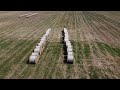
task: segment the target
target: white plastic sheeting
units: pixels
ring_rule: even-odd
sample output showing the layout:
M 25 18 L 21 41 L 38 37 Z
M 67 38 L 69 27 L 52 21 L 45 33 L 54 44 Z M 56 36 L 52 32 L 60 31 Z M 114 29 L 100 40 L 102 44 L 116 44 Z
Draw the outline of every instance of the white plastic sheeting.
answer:
M 29 59 L 29 63 L 33 64 L 37 63 L 38 56 L 33 56 L 31 55 Z
M 67 62 L 69 63 L 73 63 L 74 57 L 73 55 L 68 55 L 67 58 Z

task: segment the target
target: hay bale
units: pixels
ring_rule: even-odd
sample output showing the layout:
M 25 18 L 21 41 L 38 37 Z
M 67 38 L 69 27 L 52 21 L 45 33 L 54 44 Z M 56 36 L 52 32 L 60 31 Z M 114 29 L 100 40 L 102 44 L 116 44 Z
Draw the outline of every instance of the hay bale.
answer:
M 36 45 L 41 46 L 42 46 L 42 43 L 41 42 Z
M 49 35 L 49 33 L 47 33 L 44 35 L 48 37 Z
M 67 41 L 66 46 L 72 46 L 70 42 L 68 42 Z
M 67 55 L 69 55 L 73 56 L 73 52 L 68 52 Z
M 47 31 L 45 32 L 49 34 L 50 32 L 51 31 Z
M 67 30 L 68 29 L 64 28 L 64 32 L 67 32 Z
M 67 43 L 71 43 L 69 39 L 67 38 L 64 38 L 69 40 L 65 42 Z
M 32 54 L 29 58 L 29 63 L 34 64 L 36 64 L 38 60 L 38 56 L 32 56 Z
M 68 31 L 66 31 L 63 33 L 68 35 Z
M 68 34 L 68 31 L 65 31 L 64 34 Z
M 67 45 L 66 44 L 67 48 L 72 48 L 73 49 L 72 45 Z
M 69 52 L 73 52 L 73 49 L 71 48 L 67 48 L 67 54 Z
M 48 28 L 50 29 L 46 30 L 50 32 L 51 30 L 51 28 Z
M 34 51 L 35 53 L 39 53 L 40 55 L 40 48 L 35 48 Z
M 69 37 L 68 33 L 65 33 L 64 35 L 65 37 Z
M 46 40 L 47 42 L 49 34 L 45 34 L 44 37 Z
M 44 34 L 42 38 L 46 38 L 47 36 L 47 34 Z
M 20 18 L 27 15 L 32 14 L 30 13 L 26 13 L 28 14 L 24 14 L 19 16 Z
M 44 42 L 45 44 L 45 40 L 43 39 L 41 39 L 39 43 L 43 44 Z
M 46 33 L 48 37 L 51 30 L 50 27 L 46 32 Z
M 73 55 L 68 55 L 67 58 L 67 63 L 73 63 L 74 57 Z
M 65 36 L 64 39 L 69 39 L 69 37 L 67 36 Z
M 27 18 L 35 15 L 39 13 L 32 13 L 34 14 L 29 14 L 31 15 L 26 16 Z
M 47 42 L 45 41 L 47 40 L 41 39 L 40 43 L 45 44 Z
M 34 52 L 33 51 L 31 56 L 38 56 L 40 54 L 35 52 Z
M 36 46 L 36 48 L 40 49 L 42 47 L 40 46 Z
M 41 41 L 46 41 L 46 36 L 45 36 L 41 38 Z
M 43 45 L 41 46 L 45 46 L 46 42 L 45 40 L 41 40 L 40 43 Z
M 66 42 L 70 40 L 68 38 L 64 38 L 64 42 Z

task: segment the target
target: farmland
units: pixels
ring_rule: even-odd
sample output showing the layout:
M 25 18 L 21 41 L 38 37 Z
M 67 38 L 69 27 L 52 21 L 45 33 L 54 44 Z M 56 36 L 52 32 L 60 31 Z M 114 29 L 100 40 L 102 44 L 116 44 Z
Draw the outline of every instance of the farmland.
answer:
M 30 11 L 33 12 L 38 13 L 38 15 L 31 17 L 27 18 L 25 17 L 19 18 L 19 14 L 20 15 L 31 12 L 29 11 L 1 11 L 0 14 L 0 79 L 119 79 L 120 77 L 120 12 L 114 11 L 58 11 Z M 47 42 L 46 47 L 43 52 L 37 64 L 28 64 L 27 62 L 32 52 L 36 45 L 49 27 L 51 31 L 49 39 Z M 68 30 L 68 31 L 73 48 L 74 54 L 75 59 L 73 64 L 68 64 L 64 63 L 63 47 L 62 40 L 62 31 L 65 26 Z

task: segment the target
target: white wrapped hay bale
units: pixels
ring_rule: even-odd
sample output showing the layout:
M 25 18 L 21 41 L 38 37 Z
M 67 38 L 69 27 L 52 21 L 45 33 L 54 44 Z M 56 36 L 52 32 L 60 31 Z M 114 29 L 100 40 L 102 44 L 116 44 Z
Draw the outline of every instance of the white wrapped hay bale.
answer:
M 64 39 L 69 39 L 69 37 L 67 36 L 65 36 Z
M 66 34 L 68 34 L 68 31 L 63 32 Z
M 68 31 L 65 31 L 64 34 L 68 34 Z
M 40 46 L 41 49 L 43 45 L 43 43 L 41 42 L 37 44 L 39 45 L 37 46 Z
M 68 38 L 64 38 L 65 43 L 68 41 L 70 40 Z
M 41 40 L 40 43 L 42 43 L 42 46 L 45 46 L 46 42 L 45 40 Z
M 35 53 L 39 53 L 40 55 L 40 49 L 39 48 L 35 48 L 34 51 Z
M 40 49 L 42 47 L 40 46 L 36 46 L 36 48 Z
M 72 43 L 70 41 L 66 41 L 66 43 Z
M 67 42 L 69 43 L 66 43 L 66 46 L 72 46 L 71 43 Z
M 40 52 L 39 53 L 40 55 L 43 49 L 42 45 L 40 46 L 36 46 L 36 49 L 39 49 Z
M 69 36 L 66 32 L 64 35 L 65 37 L 69 37 Z
M 49 34 L 48 33 L 44 35 L 44 36 L 47 42 Z
M 46 41 L 46 36 L 45 36 L 41 38 L 41 41 Z
M 47 41 L 45 39 L 41 39 L 39 43 L 43 44 L 44 43 Z
M 42 46 L 42 43 L 41 42 L 36 45 L 41 46 Z
M 73 52 L 73 49 L 71 48 L 67 48 L 67 54 L 69 52 Z
M 67 30 L 68 29 L 64 28 L 64 32 L 67 32 Z
M 24 14 L 19 16 L 20 18 L 27 15 L 32 14 L 30 13 L 26 13 L 28 14 Z
M 48 28 L 50 29 L 46 30 L 50 32 L 51 30 L 51 28 Z
M 49 35 L 49 33 L 46 33 L 45 36 L 48 37 Z
M 73 63 L 74 57 L 73 55 L 68 55 L 67 58 L 67 63 Z
M 48 36 L 44 35 L 43 36 L 41 39 L 45 39 L 46 41 L 46 37 Z
M 39 56 L 39 53 L 34 52 L 33 51 L 31 56 Z
M 68 52 L 67 55 L 73 56 L 73 52 Z
M 42 46 L 45 44 L 45 41 L 41 40 L 40 42 Z
M 46 31 L 46 35 L 49 36 L 51 29 L 50 28 Z
M 38 60 L 38 56 L 32 56 L 32 54 L 29 58 L 29 63 L 34 64 L 36 64 Z
M 45 32 L 49 34 L 50 32 L 51 31 L 47 31 Z
M 27 18 L 35 15 L 39 13 L 32 13 L 34 14 L 29 14 L 31 15 L 26 16 Z
M 68 38 L 64 38 L 64 42 L 66 42 L 70 40 Z
M 47 38 L 47 34 L 44 34 L 42 38 Z
M 72 48 L 73 49 L 72 45 L 67 45 L 66 44 L 67 48 Z
M 44 41 L 40 41 L 41 44 L 41 48 L 44 49 L 45 47 L 46 42 Z

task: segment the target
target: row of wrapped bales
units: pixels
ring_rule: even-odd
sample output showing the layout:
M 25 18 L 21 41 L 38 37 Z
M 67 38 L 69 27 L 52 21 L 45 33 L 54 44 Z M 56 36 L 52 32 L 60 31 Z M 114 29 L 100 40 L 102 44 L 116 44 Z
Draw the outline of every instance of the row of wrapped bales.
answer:
M 73 63 L 74 57 L 73 52 L 73 48 L 71 43 L 69 39 L 69 35 L 67 30 L 68 29 L 64 28 L 64 42 L 66 47 L 67 53 L 67 63 Z
M 38 14 L 39 13 L 34 13 L 26 16 L 27 18 Z
M 43 52 L 43 51 L 45 47 L 47 39 L 48 40 L 51 29 L 48 29 L 41 39 L 40 40 L 40 41 L 36 46 L 31 55 L 29 58 L 29 63 L 34 64 L 36 64 L 38 62 L 39 58 L 40 57 L 42 52 Z
M 26 14 L 20 15 L 19 18 L 26 17 L 26 18 L 39 14 L 37 13 L 28 13 Z
M 23 14 L 19 16 L 19 18 L 32 14 L 30 13 L 26 13 L 28 14 Z

